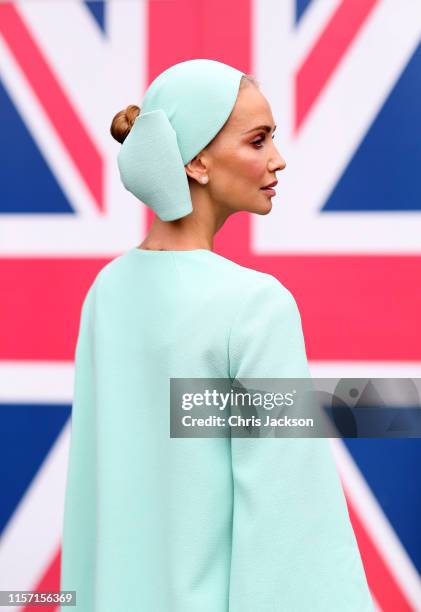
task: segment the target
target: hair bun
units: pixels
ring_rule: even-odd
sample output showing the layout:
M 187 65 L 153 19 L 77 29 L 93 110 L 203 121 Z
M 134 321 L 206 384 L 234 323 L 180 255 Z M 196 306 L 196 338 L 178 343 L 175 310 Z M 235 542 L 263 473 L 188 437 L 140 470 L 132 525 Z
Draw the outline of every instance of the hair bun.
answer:
M 122 144 L 129 133 L 132 126 L 136 118 L 140 113 L 141 110 L 139 106 L 135 105 L 129 105 L 125 109 L 118 112 L 114 117 L 111 124 L 110 128 L 110 132 L 114 139 Z

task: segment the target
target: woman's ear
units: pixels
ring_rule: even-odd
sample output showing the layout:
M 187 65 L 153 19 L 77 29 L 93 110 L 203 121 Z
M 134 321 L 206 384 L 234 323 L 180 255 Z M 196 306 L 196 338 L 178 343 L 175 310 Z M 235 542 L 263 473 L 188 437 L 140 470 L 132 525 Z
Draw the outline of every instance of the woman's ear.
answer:
M 189 162 L 185 166 L 187 176 L 199 182 L 202 176 L 207 174 L 207 167 L 205 157 L 202 151 Z

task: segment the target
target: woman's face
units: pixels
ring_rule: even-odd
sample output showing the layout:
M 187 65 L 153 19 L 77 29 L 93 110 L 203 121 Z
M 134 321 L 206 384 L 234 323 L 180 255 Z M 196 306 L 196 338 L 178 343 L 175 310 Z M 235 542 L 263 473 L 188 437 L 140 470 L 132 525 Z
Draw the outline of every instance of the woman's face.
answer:
M 266 99 L 254 85 L 246 85 L 240 89 L 235 106 L 225 126 L 204 150 L 202 161 L 205 163 L 209 181 L 206 187 L 213 202 L 232 212 L 242 210 L 266 215 L 272 208 L 271 196 L 261 189 L 277 179 L 275 172 L 286 167 L 286 163 L 273 142 L 273 134 L 275 126 L 270 106 Z M 267 130 L 258 126 L 269 126 Z

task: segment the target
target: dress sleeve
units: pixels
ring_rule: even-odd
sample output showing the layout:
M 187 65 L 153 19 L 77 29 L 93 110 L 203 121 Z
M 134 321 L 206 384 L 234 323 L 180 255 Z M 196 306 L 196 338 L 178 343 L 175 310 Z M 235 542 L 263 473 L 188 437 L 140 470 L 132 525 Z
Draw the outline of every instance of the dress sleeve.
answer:
M 76 610 L 94 610 L 95 559 L 96 541 L 96 525 L 95 424 L 94 369 L 92 353 L 92 315 L 94 299 L 94 290 L 92 286 L 86 295 L 81 311 L 79 330 L 76 346 L 74 365 L 74 381 L 71 420 L 71 432 L 66 484 L 62 541 L 60 586 L 61 590 L 76 590 Z
M 328 440 L 324 438 L 257 438 L 231 437 L 231 450 L 234 493 L 232 549 L 229 601 L 229 612 L 274 612 L 287 611 L 338 612 L 373 611 L 373 606 L 355 536 L 350 520 L 342 487 Z M 274 277 L 268 274 L 261 285 L 254 289 L 242 304 L 232 325 L 229 342 L 230 378 L 297 378 L 310 377 L 299 311 L 294 296 Z
M 235 378 L 250 377 L 297 378 L 310 376 L 299 310 L 292 293 L 271 275 L 266 275 L 262 280 L 261 285 L 254 289 L 241 306 L 231 330 L 229 344 L 230 366 L 230 377 Z

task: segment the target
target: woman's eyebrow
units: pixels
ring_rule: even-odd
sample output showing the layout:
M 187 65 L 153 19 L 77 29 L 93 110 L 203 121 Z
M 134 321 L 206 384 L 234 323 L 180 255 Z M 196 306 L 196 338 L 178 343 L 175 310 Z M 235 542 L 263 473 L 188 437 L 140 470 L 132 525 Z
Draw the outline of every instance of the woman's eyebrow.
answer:
M 261 125 L 253 128 L 244 132 L 241 133 L 245 134 L 259 129 L 263 129 L 269 133 L 271 130 L 274 131 L 276 130 L 277 125 L 276 125 L 272 128 L 271 126 L 265 125 Z

